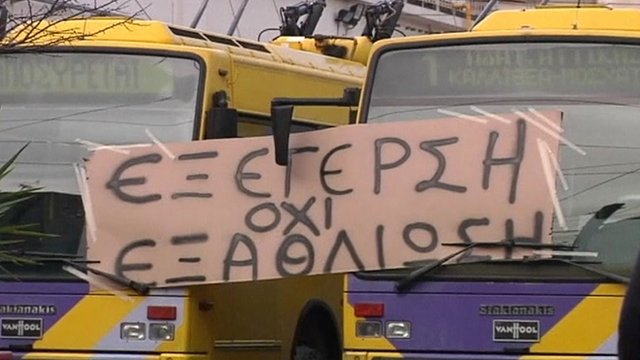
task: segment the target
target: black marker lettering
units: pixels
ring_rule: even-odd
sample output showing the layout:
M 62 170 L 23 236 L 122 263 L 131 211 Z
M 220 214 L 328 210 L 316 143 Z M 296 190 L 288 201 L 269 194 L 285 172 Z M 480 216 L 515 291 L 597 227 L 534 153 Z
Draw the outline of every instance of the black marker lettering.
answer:
M 384 226 L 382 225 L 378 225 L 376 229 L 376 246 L 377 252 L 378 264 L 381 269 L 385 269 L 386 267 L 384 253 L 384 242 L 383 244 L 384 236 Z
M 379 194 L 381 190 L 381 179 L 382 171 L 398 167 L 409 159 L 411 152 L 409 145 L 403 140 L 399 138 L 392 138 L 387 138 L 375 139 L 375 153 L 374 176 L 374 193 Z M 403 148 L 404 153 L 399 159 L 389 163 L 382 163 L 382 153 L 383 147 L 388 144 L 393 144 L 398 145 Z
M 200 233 L 196 234 L 184 235 L 176 236 L 172 237 L 170 241 L 172 245 L 188 245 L 196 243 L 202 243 L 207 242 L 209 236 L 205 233 Z
M 319 148 L 317 147 L 303 147 L 299 148 L 292 148 L 289 153 L 288 165 L 286 169 L 285 182 L 285 197 L 289 198 L 291 187 L 291 176 L 293 165 L 293 156 L 295 155 L 307 153 L 313 153 L 318 152 Z
M 438 162 L 437 170 L 431 179 L 419 182 L 416 186 L 416 192 L 422 192 L 430 188 L 439 188 L 453 192 L 462 193 L 466 192 L 467 188 L 463 186 L 449 184 L 438 181 L 442 178 L 446 168 L 446 159 L 442 152 L 435 147 L 448 145 L 457 143 L 459 139 L 456 137 L 449 138 L 429 141 L 420 142 L 420 148 L 434 156 Z
M 345 230 L 341 230 L 338 234 L 335 242 L 331 250 L 324 268 L 324 273 L 330 273 L 333 267 L 334 262 L 337 255 L 339 251 L 343 244 L 347 249 L 354 263 L 360 271 L 364 271 L 364 266 L 358 255 L 354 246 Z
M 167 284 L 183 283 L 188 282 L 202 282 L 206 281 L 206 277 L 204 276 L 199 275 L 195 275 L 193 276 L 186 276 L 170 278 L 166 279 L 165 282 Z
M 342 169 L 332 170 L 327 170 L 326 167 L 330 159 L 336 152 L 350 148 L 353 145 L 349 144 L 344 144 L 330 150 L 323 158 L 321 162 L 320 172 L 320 176 L 321 184 L 325 192 L 332 195 L 344 195 L 353 192 L 353 189 L 349 189 L 339 190 L 333 188 L 328 185 L 326 177 L 330 175 L 337 175 L 342 173 Z
M 507 219 L 505 226 L 506 240 L 510 240 L 527 242 L 534 243 L 542 243 L 542 230 L 544 219 L 544 215 L 541 211 L 537 211 L 534 216 L 534 224 L 533 235 L 532 237 L 518 236 L 515 235 L 514 227 L 514 223 L 512 219 Z
M 325 229 L 329 230 L 331 228 L 332 224 L 332 208 L 333 203 L 332 198 L 328 197 L 326 198 L 325 199 L 325 225 Z
M 179 257 L 178 262 L 185 263 L 198 263 L 202 260 L 201 259 L 200 257 L 183 257 L 185 258 L 180 258 Z
M 192 175 L 187 175 L 186 178 L 187 181 L 203 180 L 207 180 L 209 179 L 209 175 L 207 174 L 190 174 Z
M 457 232 L 459 237 L 464 243 L 469 244 L 473 243 L 473 239 L 469 235 L 467 231 L 468 228 L 476 226 L 487 226 L 490 224 L 490 220 L 487 218 L 470 218 L 462 221 L 459 226 Z M 470 249 L 461 255 L 460 255 L 456 261 L 459 263 L 472 261 L 489 260 L 492 258 L 488 255 L 485 256 L 479 255 L 471 255 L 474 249 Z
M 129 279 L 124 274 L 125 272 L 132 271 L 142 271 L 151 270 L 154 266 L 150 263 L 124 263 L 124 258 L 132 251 L 138 248 L 147 247 L 155 247 L 157 243 L 153 240 L 149 239 L 144 239 L 135 241 L 122 248 L 116 257 L 115 262 L 115 267 L 114 272 L 117 276 Z
M 286 237 L 285 239 L 278 249 L 276 257 L 276 267 L 280 276 L 305 275 L 310 273 L 313 268 L 314 264 L 315 255 L 313 246 L 309 240 L 305 236 L 298 234 L 293 234 Z M 296 244 L 301 244 L 305 249 L 305 255 L 297 257 L 291 257 L 289 254 L 289 249 Z M 306 264 L 304 268 L 297 272 L 292 272 L 286 269 L 285 265 L 299 265 L 301 264 Z
M 258 173 L 244 172 L 245 166 L 253 159 L 258 157 L 267 155 L 269 151 L 266 147 L 258 150 L 251 152 L 243 157 L 240 162 L 237 168 L 235 175 L 235 179 L 236 185 L 241 192 L 251 197 L 263 198 L 267 198 L 271 197 L 271 193 L 263 193 L 252 191 L 246 188 L 244 184 L 244 180 L 256 180 L 261 179 L 262 175 Z
M 276 228 L 280 222 L 281 216 L 280 212 L 274 203 L 264 203 L 254 207 L 249 211 L 245 217 L 245 225 L 250 229 L 255 232 L 261 233 L 270 231 Z M 260 225 L 255 223 L 254 216 L 262 210 L 265 210 L 273 214 L 273 218 L 272 222 L 266 225 Z
M 519 119 L 517 123 L 517 134 L 516 154 L 514 157 L 508 158 L 493 158 L 494 151 L 496 142 L 499 136 L 499 133 L 494 131 L 490 133 L 490 137 L 485 158 L 483 162 L 484 167 L 483 176 L 483 181 L 482 185 L 485 190 L 489 188 L 489 185 L 492 166 L 507 165 L 512 165 L 513 167 L 511 186 L 509 197 L 509 202 L 513 204 L 516 201 L 517 187 L 520 168 L 524 155 L 525 151 L 526 127 L 526 123 L 523 119 Z
M 296 223 L 301 223 L 307 226 L 315 236 L 319 236 L 320 232 L 313 222 L 309 217 L 307 213 L 312 205 L 314 204 L 316 199 L 315 197 L 311 197 L 305 204 L 302 209 L 298 209 L 292 204 L 285 202 L 281 202 L 281 207 L 289 213 L 293 218 L 284 230 L 283 235 L 289 234 L 292 229 L 298 224 Z
M 406 244 L 413 250 L 419 253 L 427 253 L 433 251 L 437 247 L 438 243 L 438 236 L 436 228 L 430 224 L 421 222 L 416 222 L 418 223 L 413 223 L 406 226 L 403 231 L 403 238 Z M 412 234 L 415 230 L 420 230 L 429 233 L 429 241 L 428 245 L 424 246 L 418 245 L 414 240 Z
M 505 233 L 506 237 L 505 240 L 509 241 L 513 241 L 529 243 L 533 243 L 537 244 L 542 243 L 542 234 L 544 219 L 544 214 L 539 211 L 534 214 L 534 222 L 533 235 L 532 237 L 520 236 L 515 235 L 514 223 L 512 219 L 508 219 L 505 224 Z M 505 258 L 509 259 L 512 258 L 512 249 L 507 248 L 505 254 Z
M 163 197 L 159 194 L 152 194 L 140 196 L 132 195 L 123 191 L 121 187 L 137 185 L 142 185 L 146 183 L 146 177 L 125 178 L 121 178 L 124 172 L 131 167 L 144 164 L 155 163 L 159 163 L 162 159 L 162 155 L 155 153 L 133 158 L 127 160 L 118 167 L 106 185 L 106 188 L 111 190 L 117 198 L 125 202 L 140 204 L 157 201 Z
M 171 199 L 176 200 L 186 198 L 196 198 L 205 199 L 212 198 L 214 194 L 208 193 L 188 192 L 178 192 L 180 193 L 175 193 L 171 195 Z
M 182 154 L 178 156 L 178 160 L 184 161 L 195 160 L 199 160 L 215 158 L 219 155 L 216 151 L 210 151 L 208 152 L 204 152 L 192 153 Z
M 224 259 L 223 278 L 224 281 L 230 281 L 230 275 L 231 267 L 237 267 L 252 266 L 252 280 L 256 280 L 258 276 L 258 264 L 257 249 L 253 241 L 247 236 L 243 234 L 236 233 L 233 237 L 229 248 Z M 240 244 L 244 245 L 250 253 L 250 257 L 248 259 L 238 260 L 234 259 L 235 252 Z

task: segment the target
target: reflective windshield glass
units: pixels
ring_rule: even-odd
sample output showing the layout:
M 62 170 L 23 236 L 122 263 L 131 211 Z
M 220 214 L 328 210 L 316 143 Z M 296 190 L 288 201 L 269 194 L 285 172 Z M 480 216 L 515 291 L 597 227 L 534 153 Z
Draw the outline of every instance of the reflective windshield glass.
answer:
M 444 118 L 456 114 L 473 115 L 525 113 L 530 115 L 547 110 L 562 111 L 562 137 L 569 141 L 560 144 L 558 157 L 562 173 L 568 182 L 564 189 L 558 176 L 556 186 L 566 228 L 559 227 L 557 215 L 553 225 L 552 240 L 558 244 L 575 245 L 579 250 L 598 253 L 597 262 L 608 270 L 628 274 L 640 247 L 640 136 L 640 47 L 623 45 L 582 43 L 510 43 L 406 49 L 386 52 L 379 58 L 366 120 L 370 123 Z
M 35 230 L 57 235 L 53 238 L 30 238 L 21 245 L 25 250 L 73 254 L 82 253 L 83 215 L 74 165 L 88 157 L 90 144 L 119 145 L 151 143 L 147 130 L 162 142 L 188 141 L 192 138 L 197 117 L 197 92 L 201 69 L 200 63 L 196 60 L 163 56 L 68 52 L 70 53 L 6 54 L 0 55 L 0 163 L 5 163 L 23 144 L 30 143 L 17 161 L 11 174 L 0 181 L 0 190 L 4 192 L 27 187 L 43 188 L 37 196 L 15 207 L 1 218 L 2 224 L 37 224 Z M 42 267 L 11 268 L 12 272 L 19 274 L 35 273 L 39 276 L 54 276 Z

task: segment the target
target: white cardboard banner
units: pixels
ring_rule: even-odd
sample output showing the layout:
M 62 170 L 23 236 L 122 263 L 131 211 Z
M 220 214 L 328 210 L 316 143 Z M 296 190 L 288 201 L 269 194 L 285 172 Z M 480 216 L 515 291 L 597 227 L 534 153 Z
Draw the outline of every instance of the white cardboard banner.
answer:
M 499 115 L 510 123 L 483 116 L 484 123 L 455 118 L 370 125 L 355 125 L 292 135 L 290 167 L 275 165 L 272 137 L 215 140 L 130 148 L 128 154 L 98 149 L 86 163 L 91 222 L 88 259 L 100 261 L 97 269 L 161 287 L 277 278 L 286 276 L 397 268 L 414 262 L 441 258 L 461 249 L 444 243 L 492 242 L 514 238 L 540 244 L 549 244 L 555 190 L 549 188 L 548 160 L 538 148 L 542 143 L 557 155 L 558 138 L 514 114 Z M 513 256 L 523 256 L 524 252 L 476 248 L 461 256 L 463 261 L 479 255 L 497 259 Z M 543 115 L 559 126 L 562 114 L 550 111 Z

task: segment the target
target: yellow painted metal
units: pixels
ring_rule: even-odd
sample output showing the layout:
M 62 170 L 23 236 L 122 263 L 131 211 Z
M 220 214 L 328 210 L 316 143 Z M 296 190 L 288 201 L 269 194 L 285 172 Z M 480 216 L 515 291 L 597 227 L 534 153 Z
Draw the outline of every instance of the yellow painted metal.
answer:
M 541 8 L 522 10 L 503 10 L 494 12 L 478 24 L 470 31 L 405 37 L 388 39 L 377 42 L 372 46 L 371 54 L 379 53 L 389 47 L 427 43 L 438 41 L 461 39 L 476 39 L 478 43 L 482 43 L 484 38 L 493 37 L 502 37 L 530 35 L 535 36 L 593 36 L 606 37 L 610 36 L 625 37 L 640 37 L 640 9 L 612 9 L 600 7 L 569 8 L 561 7 L 546 7 Z
M 119 328 L 120 324 L 127 315 L 136 309 L 143 301 L 144 297 L 129 297 L 125 299 L 113 296 L 102 296 L 93 294 L 86 296 L 67 313 L 50 329 L 44 334 L 43 338 L 35 342 L 34 348 L 41 349 L 51 349 L 82 350 L 93 349 L 115 328 Z M 77 330 L 81 329 L 81 337 Z M 98 323 L 101 326 L 93 326 Z
M 285 36 L 274 39 L 272 43 L 291 48 L 325 55 L 366 64 L 371 47 L 373 43 L 368 37 L 362 36 L 348 38 L 328 36 L 310 37 L 303 37 Z
M 491 14 L 484 20 L 474 27 L 474 32 L 509 30 L 517 31 L 522 29 L 537 30 L 574 30 L 579 31 L 590 30 L 640 32 L 640 9 L 612 9 L 600 6 L 595 7 L 543 7 L 534 9 L 520 10 L 497 11 Z
M 22 46 L 45 46 L 49 51 L 62 46 L 80 51 L 91 51 L 95 49 L 123 49 L 174 53 L 198 56 L 206 65 L 206 78 L 202 122 L 211 104 L 213 93 L 223 90 L 230 94 L 230 106 L 244 113 L 266 118 L 270 117 L 270 101 L 275 97 L 341 97 L 345 87 L 361 87 L 365 73 L 364 59 L 368 54 L 368 48 L 363 45 L 358 51 L 352 50 L 359 62 L 332 57 L 307 49 L 299 50 L 280 44 L 258 43 L 254 41 L 205 32 L 155 21 L 108 17 L 97 17 L 56 22 L 40 22 L 32 29 L 27 25 L 12 32 L 4 39 L 4 43 L 12 41 L 19 43 L 30 30 L 43 31 L 42 35 Z M 349 123 L 349 109 L 327 109 L 307 108 L 296 110 L 295 118 L 314 124 L 329 126 Z M 365 39 L 359 39 L 361 43 L 366 44 Z M 203 125 L 201 137 L 205 131 Z
M 624 292 L 616 295 L 601 295 L 611 289 L 600 289 L 600 287 L 608 287 L 612 285 L 601 285 L 579 303 L 557 324 L 542 337 L 540 342 L 531 346 L 531 352 L 540 353 L 551 352 L 556 353 L 560 351 L 570 353 L 594 354 L 602 346 L 616 334 Z M 581 330 L 587 328 L 592 330 L 588 332 Z

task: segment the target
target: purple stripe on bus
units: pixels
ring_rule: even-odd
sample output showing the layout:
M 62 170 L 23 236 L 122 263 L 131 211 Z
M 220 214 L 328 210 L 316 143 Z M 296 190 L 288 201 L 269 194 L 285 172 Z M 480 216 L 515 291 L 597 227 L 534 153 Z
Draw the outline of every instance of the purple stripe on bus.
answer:
M 431 353 L 425 353 L 423 354 L 406 354 L 400 359 L 405 360 L 514 360 L 522 358 L 518 355 L 487 355 L 475 354 L 471 355 L 465 354 L 453 354 Z M 384 355 L 372 357 L 375 360 L 398 360 L 400 358 Z
M 528 321 L 539 322 L 539 334 L 540 338 L 571 311 L 584 297 L 592 292 L 597 285 L 573 283 L 561 284 L 551 284 L 480 282 L 421 282 L 406 293 L 397 293 L 394 289 L 395 281 L 366 281 L 350 277 L 348 300 L 351 305 L 358 303 L 384 303 L 384 318 L 380 319 L 385 325 L 390 321 L 407 321 L 411 323 L 411 339 L 389 339 L 398 351 L 418 351 L 422 352 L 435 351 L 492 352 L 516 351 L 530 347 L 535 342 L 519 342 L 515 341 L 497 342 L 493 340 L 494 320 Z M 535 315 L 508 315 L 507 312 L 489 315 L 483 314 L 480 309 L 482 305 L 497 306 L 539 306 L 543 309 L 553 308 L 551 314 L 543 312 Z
M 533 295 L 537 294 L 544 295 L 585 295 L 589 294 L 596 288 L 597 284 L 591 283 L 546 283 L 506 282 L 455 282 L 433 281 L 418 281 L 407 293 L 444 293 L 467 294 L 529 294 Z M 348 276 L 348 292 L 395 292 L 395 281 L 380 281 L 364 280 L 356 277 L 355 275 Z
M 42 333 L 49 329 L 77 304 L 89 290 L 88 285 L 79 282 L 69 283 L 41 283 L 19 282 L 1 282 L 0 287 L 0 318 L 3 324 L 9 325 L 23 319 L 42 320 Z M 38 339 L 22 338 L 33 334 L 15 334 L 9 329 L 4 329 L 0 338 L 0 348 L 6 348 L 32 345 Z
M 507 348 L 528 348 L 533 343 L 501 342 L 493 342 L 493 320 L 504 320 L 539 321 L 539 333 L 541 337 L 575 307 L 585 297 L 579 296 L 484 295 L 470 295 L 453 296 L 449 294 L 406 294 L 402 295 L 387 293 L 376 294 L 368 293 L 351 293 L 349 297 L 350 304 L 380 302 L 385 304 L 383 323 L 391 321 L 410 321 L 412 334 L 410 339 L 394 339 L 390 340 L 399 351 L 448 351 L 452 350 L 469 352 L 478 351 L 488 351 L 503 352 Z M 489 304 L 502 305 L 537 305 L 553 307 L 553 315 L 542 316 L 480 315 L 480 306 Z
M 27 352 L 12 352 L 13 360 L 32 359 L 41 357 L 49 359 L 56 358 L 67 360 L 81 359 L 102 360 L 144 360 L 161 359 L 160 355 L 151 356 L 146 354 L 118 353 L 106 353 L 102 354 L 93 352 L 77 353 L 64 359 L 54 352 L 52 353 L 45 353 L 36 357 Z M 205 355 L 191 355 L 188 359 L 206 359 Z M 90 354 L 90 358 L 86 356 Z
M 0 294 L 20 293 L 22 294 L 26 293 L 45 294 L 87 294 L 89 291 L 89 284 L 85 282 L 21 282 L 18 281 L 14 282 L 0 282 Z

